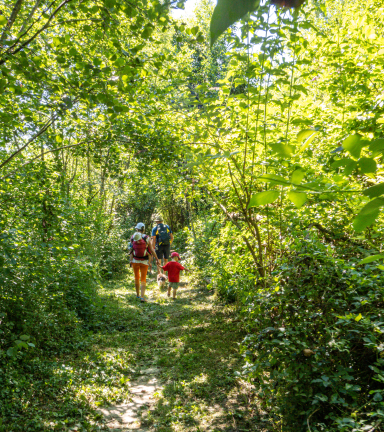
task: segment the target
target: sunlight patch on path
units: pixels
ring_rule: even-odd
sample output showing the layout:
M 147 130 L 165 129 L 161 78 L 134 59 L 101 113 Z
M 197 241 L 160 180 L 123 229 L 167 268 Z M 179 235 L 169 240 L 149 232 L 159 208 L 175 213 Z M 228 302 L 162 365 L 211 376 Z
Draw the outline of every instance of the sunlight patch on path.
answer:
M 148 368 L 139 372 L 144 375 L 131 383 L 130 389 L 131 397 L 128 403 L 100 408 L 99 411 L 105 418 L 107 427 L 111 430 L 116 431 L 147 431 L 150 430 L 141 426 L 141 417 L 144 411 L 148 410 L 155 404 L 154 395 L 162 390 L 162 386 L 158 385 L 158 379 L 152 374 L 159 371 L 157 368 Z
M 243 337 L 240 320 L 234 312 L 234 308 L 216 303 L 214 294 L 204 288 L 187 286 L 181 288 L 176 301 L 167 298 L 165 291 L 160 291 L 153 280 L 147 292 L 148 303 L 144 304 L 137 303 L 133 294 L 128 294 L 126 286 L 112 286 L 115 293 L 124 294 L 125 300 L 120 303 L 121 308 L 137 305 L 137 312 L 132 322 L 132 326 L 120 335 L 120 346 L 114 345 L 112 349 L 127 349 L 133 353 L 129 397 L 123 402 L 117 402 L 97 408 L 104 418 L 105 430 L 120 432 L 136 431 L 140 432 L 220 432 L 262 432 L 271 430 L 265 425 L 262 413 L 253 402 L 255 396 L 253 386 L 240 381 L 235 373 L 242 367 L 242 359 L 237 346 Z

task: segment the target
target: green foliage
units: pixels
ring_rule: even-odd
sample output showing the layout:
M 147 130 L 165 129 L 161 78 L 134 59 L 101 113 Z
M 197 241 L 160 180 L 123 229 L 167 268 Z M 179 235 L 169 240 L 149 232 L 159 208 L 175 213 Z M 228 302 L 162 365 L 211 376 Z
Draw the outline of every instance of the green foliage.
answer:
M 212 15 L 210 31 L 211 35 L 211 45 L 213 45 L 218 38 L 223 32 L 237 21 L 243 17 L 248 13 L 253 11 L 257 8 L 259 4 L 259 0 L 242 0 L 238 1 L 232 0 L 219 0 Z
M 187 264 L 198 268 L 198 280 L 216 290 L 221 299 L 242 306 L 249 333 L 244 374 L 259 387 L 261 404 L 281 417 L 284 428 L 307 426 L 314 430 L 368 430 L 377 427 L 381 410 L 381 375 L 382 235 L 384 125 L 382 57 L 383 1 L 311 1 L 296 13 L 271 8 L 270 2 L 220 0 L 215 8 L 210 0 L 202 0 L 192 20 L 174 21 L 169 13 L 170 2 L 140 0 L 139 1 L 64 2 L 61 7 L 48 12 L 45 2 L 16 2 L 16 6 L 3 1 L 0 64 L 0 301 L 0 368 L 5 371 L 3 398 L 8 400 L 2 417 L 22 412 L 27 400 L 34 400 L 33 385 L 41 370 L 41 380 L 58 387 L 70 381 L 70 374 L 58 372 L 57 359 L 80 347 L 86 331 L 112 333 L 134 325 L 133 314 L 123 318 L 102 309 L 96 289 L 101 280 L 116 280 L 126 273 L 126 244 L 137 222 L 145 222 L 148 234 L 158 210 L 176 233 L 174 247 L 184 254 Z M 29 430 L 42 430 L 48 417 L 26 422 Z M 76 419 L 70 403 L 60 414 L 64 418 Z M 250 17 L 235 30 L 224 31 L 248 13 Z M 37 397 L 50 392 L 39 383 Z M 187 368 L 194 356 L 181 363 Z
M 378 420 L 382 409 L 382 381 L 384 377 L 381 306 L 383 297 L 383 275 L 370 266 L 357 269 L 354 263 L 332 254 L 316 237 L 304 243 L 299 239 L 292 245 L 290 254 L 285 264 L 274 273 L 274 282 L 267 290 L 258 288 L 257 292 L 247 291 L 243 313 L 250 333 L 243 342 L 246 364 L 242 374 L 249 377 L 256 386 L 265 409 L 270 409 L 282 416 L 285 430 L 306 431 L 309 423 L 312 431 L 330 430 L 364 430 L 374 427 Z

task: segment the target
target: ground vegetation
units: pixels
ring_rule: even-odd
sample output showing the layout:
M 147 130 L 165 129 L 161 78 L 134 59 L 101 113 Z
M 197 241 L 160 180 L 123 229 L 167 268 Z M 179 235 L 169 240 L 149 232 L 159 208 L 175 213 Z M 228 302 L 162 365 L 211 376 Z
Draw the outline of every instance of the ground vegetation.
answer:
M 382 429 L 384 411 L 383 236 L 383 79 L 384 46 L 382 1 L 308 0 L 304 2 L 236 2 L 253 4 L 233 20 L 223 19 L 232 2 L 201 0 L 193 18 L 174 20 L 171 9 L 184 7 L 182 1 L 67 0 L 60 2 L 18 0 L 1 3 L 0 27 L 0 431 L 101 430 L 108 427 L 99 408 L 127 400 L 140 356 L 148 360 L 153 349 L 163 350 L 155 361 L 165 385 L 152 410 L 140 420 L 145 427 L 160 430 L 237 430 L 374 432 Z M 151 285 L 153 305 L 135 304 L 126 247 L 138 220 L 146 224 L 148 234 L 157 213 L 174 228 L 175 247 L 193 270 L 185 297 L 173 306 Z M 179 314 L 177 336 L 165 328 L 171 314 Z M 219 416 L 209 411 L 212 400 Z M 218 16 L 222 22 L 211 36 Z

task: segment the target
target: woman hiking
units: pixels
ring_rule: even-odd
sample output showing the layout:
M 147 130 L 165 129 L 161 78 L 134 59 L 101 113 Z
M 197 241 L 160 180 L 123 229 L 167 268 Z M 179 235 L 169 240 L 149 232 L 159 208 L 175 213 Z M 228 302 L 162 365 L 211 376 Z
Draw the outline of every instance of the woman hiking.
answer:
M 135 227 L 136 231 L 131 238 L 132 249 L 130 254 L 132 267 L 134 272 L 135 286 L 137 297 L 143 302 L 147 302 L 145 297 L 146 279 L 149 263 L 149 258 L 152 254 L 158 266 L 160 264 L 152 244 L 150 237 L 144 234 L 145 229 L 145 225 L 140 222 Z

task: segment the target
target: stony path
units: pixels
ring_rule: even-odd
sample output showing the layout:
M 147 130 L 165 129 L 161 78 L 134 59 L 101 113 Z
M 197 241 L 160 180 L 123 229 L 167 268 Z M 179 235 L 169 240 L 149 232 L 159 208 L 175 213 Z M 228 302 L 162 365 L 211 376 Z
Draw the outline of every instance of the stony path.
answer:
M 162 387 L 158 384 L 158 380 L 156 377 L 158 370 L 157 368 L 149 368 L 142 371 L 143 375 L 137 380 L 132 382 L 130 386 L 130 391 L 131 395 L 130 402 L 122 404 L 100 408 L 100 412 L 104 415 L 106 424 L 110 431 L 148 431 L 148 429 L 141 426 L 141 416 L 144 411 L 150 409 L 154 403 L 154 393 L 161 391 Z
M 139 304 L 132 292 L 123 287 L 114 290 L 114 296 L 118 297 L 120 306 L 135 311 L 134 328 L 125 335 L 119 334 L 119 348 L 111 348 L 112 352 L 123 349 L 122 343 L 134 353 L 134 362 L 128 385 L 128 397 L 123 402 L 101 406 L 98 411 L 103 415 L 105 430 L 118 432 L 139 431 L 176 432 L 215 431 L 265 431 L 270 430 L 253 402 L 254 396 L 252 387 L 237 378 L 236 371 L 241 369 L 242 361 L 238 346 L 243 337 L 239 323 L 231 308 L 216 304 L 213 293 L 205 289 L 186 285 L 179 290 L 179 298 L 175 301 L 166 297 L 166 292 L 161 293 L 153 282 L 148 291 L 149 304 Z M 255 415 L 260 420 L 256 424 Z

